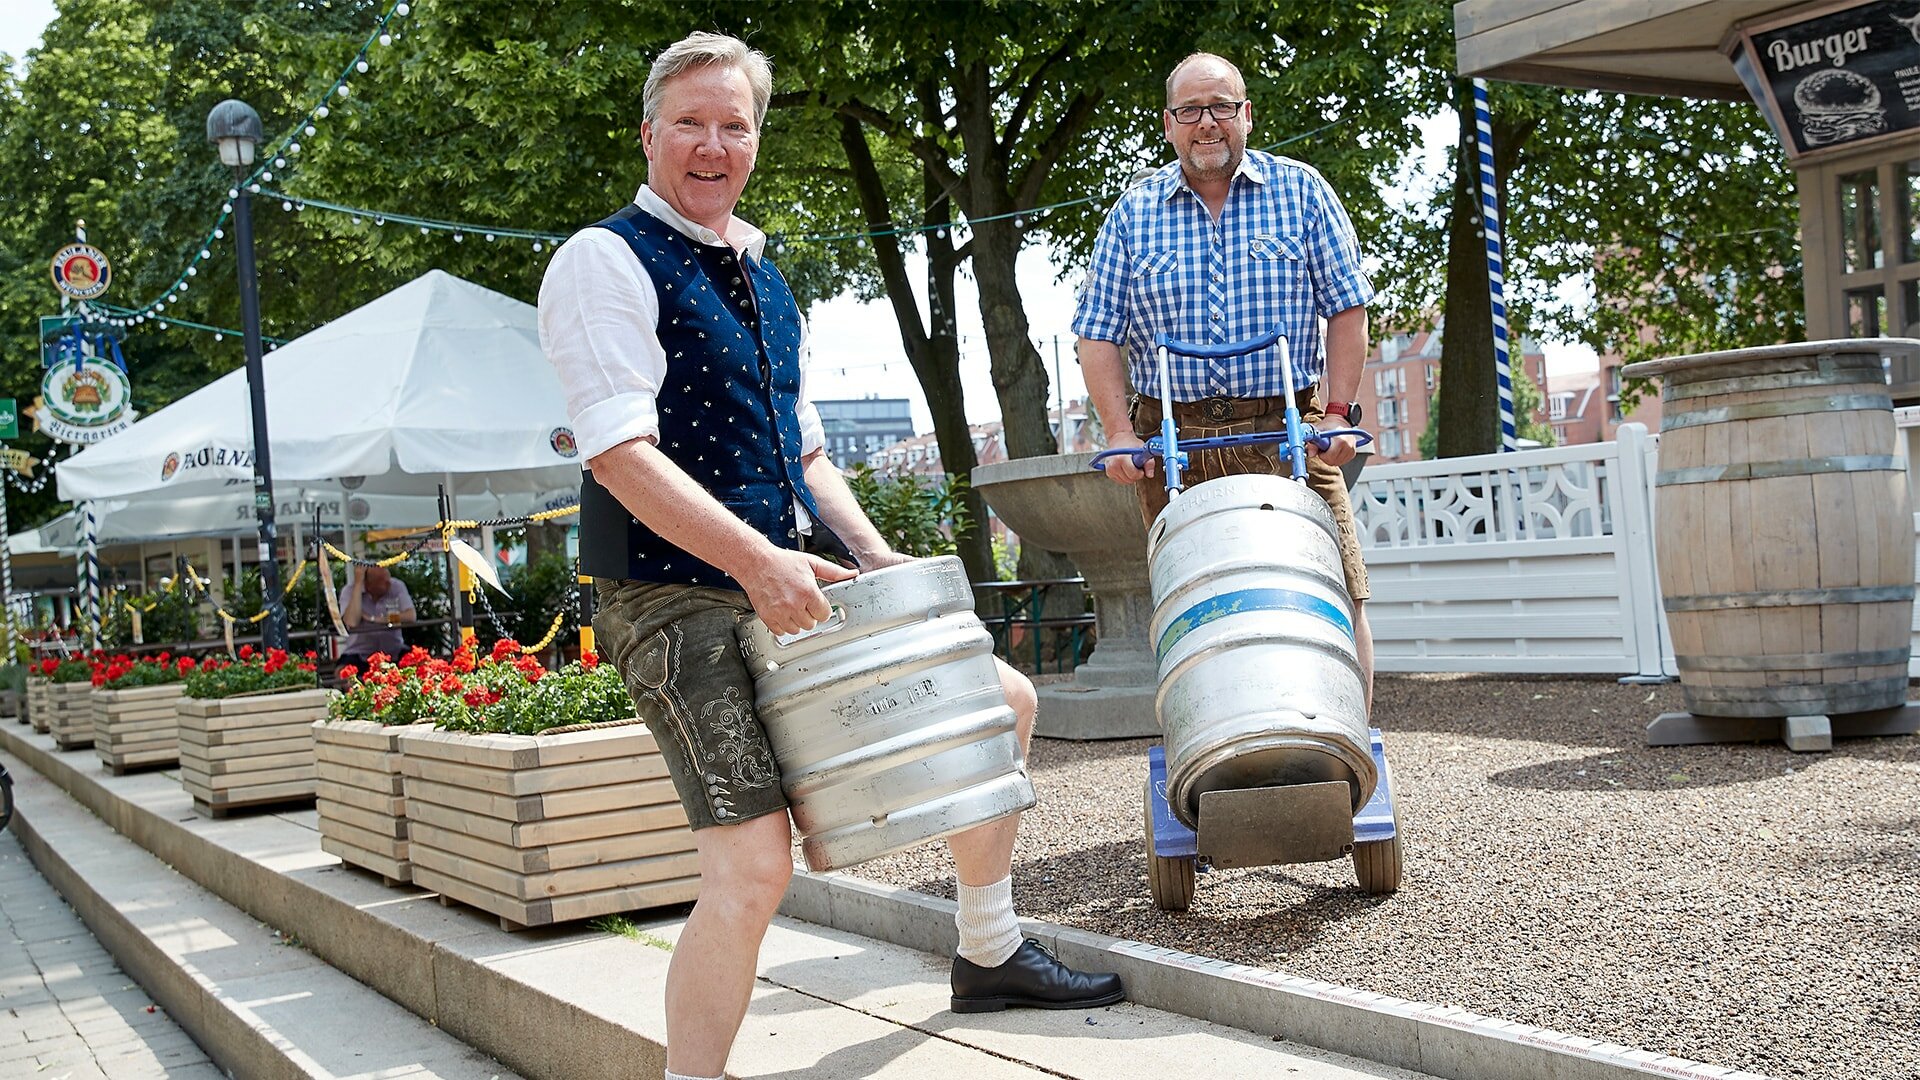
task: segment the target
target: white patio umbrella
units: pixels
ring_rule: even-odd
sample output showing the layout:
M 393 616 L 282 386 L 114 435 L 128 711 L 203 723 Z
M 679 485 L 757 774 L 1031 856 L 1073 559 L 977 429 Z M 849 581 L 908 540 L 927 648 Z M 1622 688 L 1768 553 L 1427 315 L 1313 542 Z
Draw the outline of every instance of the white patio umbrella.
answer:
M 98 501 L 95 508 L 100 521 L 95 541 L 101 545 L 160 542 L 198 537 L 252 536 L 256 528 L 251 485 L 234 484 L 225 491 L 177 498 L 146 496 Z M 311 528 L 317 509 L 322 530 L 335 531 L 346 525 L 356 530 L 428 526 L 439 520 L 436 496 L 343 492 L 338 487 L 292 482 L 276 485 L 277 518 L 282 531 Z M 561 489 L 554 492 L 470 495 L 463 497 L 459 508 L 464 517 L 483 519 L 524 516 L 533 512 L 570 504 L 577 499 L 577 489 Z M 39 543 L 53 549 L 74 550 L 83 542 L 78 510 L 58 516 L 32 532 Z
M 529 495 L 579 489 L 580 467 L 559 381 L 540 351 L 533 306 L 435 270 L 265 355 L 263 367 L 276 499 L 283 484 L 340 491 L 339 477 L 366 477 L 355 495 L 430 495 L 449 480 L 456 495 Z M 72 501 L 224 494 L 235 480 L 250 484 L 253 474 L 250 408 L 244 370 L 237 370 L 136 422 L 130 429 L 59 462 L 57 477 L 59 496 Z

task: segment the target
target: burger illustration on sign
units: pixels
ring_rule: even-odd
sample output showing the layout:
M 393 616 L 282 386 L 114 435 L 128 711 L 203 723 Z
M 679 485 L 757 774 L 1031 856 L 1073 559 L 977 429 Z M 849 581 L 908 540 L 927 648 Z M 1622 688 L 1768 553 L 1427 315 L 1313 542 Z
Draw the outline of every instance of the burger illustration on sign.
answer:
M 1801 128 L 1806 144 L 1810 147 L 1852 140 L 1886 131 L 1886 113 L 1878 88 L 1866 77 L 1844 69 L 1830 68 L 1817 71 L 1803 79 L 1795 87 L 1791 96 L 1801 116 Z

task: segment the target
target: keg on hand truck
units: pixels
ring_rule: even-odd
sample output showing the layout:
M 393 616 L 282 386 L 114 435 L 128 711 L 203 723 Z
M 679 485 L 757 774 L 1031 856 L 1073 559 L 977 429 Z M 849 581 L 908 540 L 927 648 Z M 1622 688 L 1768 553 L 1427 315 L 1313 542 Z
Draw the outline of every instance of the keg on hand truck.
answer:
M 1352 857 L 1361 887 L 1371 893 L 1391 893 L 1399 887 L 1402 846 L 1381 733 L 1368 724 L 1364 675 L 1356 653 L 1353 603 L 1346 590 L 1336 525 L 1324 501 L 1306 485 L 1306 443 L 1325 449 L 1335 435 L 1371 436 L 1353 427 L 1315 432 L 1288 397 L 1284 431 L 1179 441 L 1167 373 L 1169 353 L 1220 359 L 1278 346 L 1285 386 L 1294 385 L 1287 341 L 1276 330 L 1251 340 L 1211 346 L 1156 339 L 1163 404 L 1161 432 L 1141 448 L 1105 451 L 1093 459 L 1096 469 L 1109 457 L 1127 454 L 1137 467 L 1158 456 L 1171 499 L 1149 530 L 1150 575 L 1155 606 L 1152 633 L 1158 659 L 1156 712 L 1165 738 L 1150 751 L 1144 808 L 1149 884 L 1155 905 L 1166 911 L 1189 908 L 1199 859 L 1221 868 L 1290 864 Z M 1181 479 L 1190 452 L 1281 441 L 1293 480 L 1259 473 L 1221 477 L 1183 493 Z

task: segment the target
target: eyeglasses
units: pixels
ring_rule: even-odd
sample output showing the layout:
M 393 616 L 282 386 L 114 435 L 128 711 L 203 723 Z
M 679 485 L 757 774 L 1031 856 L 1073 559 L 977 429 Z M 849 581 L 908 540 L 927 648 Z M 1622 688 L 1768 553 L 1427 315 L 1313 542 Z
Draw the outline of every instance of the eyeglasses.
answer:
M 1197 124 L 1200 120 L 1203 112 L 1207 113 L 1217 122 L 1224 122 L 1235 118 L 1246 104 L 1247 100 L 1240 101 L 1218 102 L 1205 105 L 1192 105 L 1173 107 L 1168 110 L 1177 122 L 1186 125 Z

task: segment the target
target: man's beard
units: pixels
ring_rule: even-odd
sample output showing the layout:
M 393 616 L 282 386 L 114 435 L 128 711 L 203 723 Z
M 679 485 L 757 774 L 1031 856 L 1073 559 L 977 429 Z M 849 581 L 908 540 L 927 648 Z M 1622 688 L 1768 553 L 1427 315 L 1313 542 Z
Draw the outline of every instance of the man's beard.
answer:
M 1229 178 L 1236 172 L 1243 156 L 1243 147 L 1234 145 L 1231 141 L 1223 141 L 1219 147 L 1206 151 L 1208 157 L 1214 157 L 1218 149 L 1225 149 L 1226 157 L 1225 163 L 1216 167 L 1199 164 L 1197 159 L 1200 155 L 1191 147 L 1188 155 L 1182 159 L 1182 167 L 1191 179 L 1202 181 L 1215 181 Z

